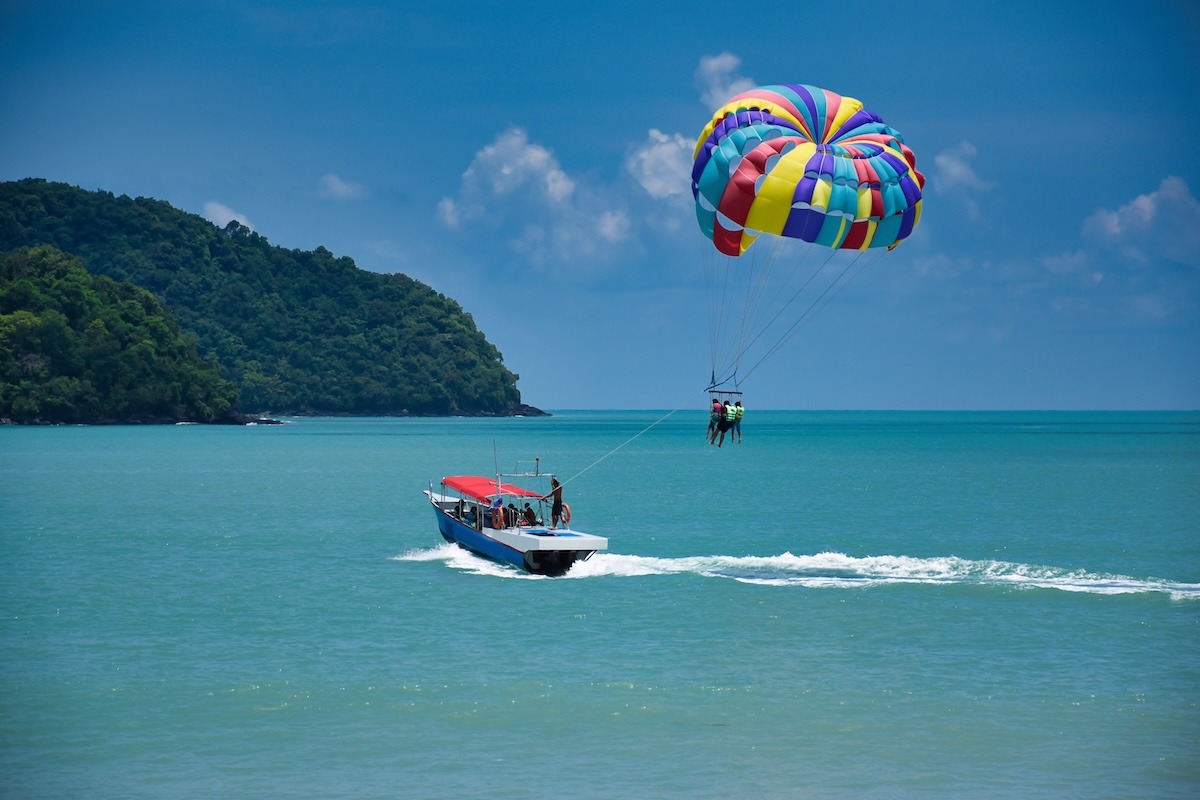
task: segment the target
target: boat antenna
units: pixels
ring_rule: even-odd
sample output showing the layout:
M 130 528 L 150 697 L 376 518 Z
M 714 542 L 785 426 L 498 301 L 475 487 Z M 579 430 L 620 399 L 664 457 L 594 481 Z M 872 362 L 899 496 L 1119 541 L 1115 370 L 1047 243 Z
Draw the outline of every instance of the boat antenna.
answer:
M 497 493 L 501 492 L 502 483 L 499 470 L 498 461 L 498 454 L 496 440 L 493 439 L 494 468 L 496 476 Z

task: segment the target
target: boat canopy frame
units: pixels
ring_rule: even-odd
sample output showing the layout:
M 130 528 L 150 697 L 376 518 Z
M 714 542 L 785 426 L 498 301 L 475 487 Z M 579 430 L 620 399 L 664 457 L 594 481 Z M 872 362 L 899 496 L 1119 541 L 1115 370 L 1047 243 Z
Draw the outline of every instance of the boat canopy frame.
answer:
M 525 498 L 543 498 L 543 494 L 504 482 L 498 478 L 479 476 L 462 475 L 444 477 L 441 482 L 445 487 L 453 490 L 474 501 L 487 504 L 502 496 L 509 496 Z

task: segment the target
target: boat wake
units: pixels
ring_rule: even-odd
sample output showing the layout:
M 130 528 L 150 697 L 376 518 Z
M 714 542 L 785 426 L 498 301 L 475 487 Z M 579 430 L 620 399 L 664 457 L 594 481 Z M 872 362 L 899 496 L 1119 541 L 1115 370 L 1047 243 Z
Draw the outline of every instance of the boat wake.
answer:
M 394 560 L 423 562 L 440 561 L 451 567 L 468 573 L 508 578 L 515 578 L 533 580 L 545 580 L 547 576 L 527 573 L 505 564 L 497 563 L 475 555 L 454 544 L 445 543 L 430 549 L 414 550 L 395 557 Z
M 973 585 L 1028 589 L 1048 589 L 1104 595 L 1162 593 L 1176 600 L 1200 600 L 1200 585 L 1060 568 L 989 560 L 969 560 L 951 556 L 926 558 L 902 556 L 855 557 L 839 553 L 797 555 L 788 552 L 775 556 L 702 556 L 663 558 L 597 552 L 589 561 L 576 563 L 564 578 L 571 579 L 687 574 L 726 579 L 751 584 L 813 588 L 858 588 L 900 584 Z M 543 579 L 472 555 L 455 546 L 447 544 L 432 549 L 412 551 L 396 558 L 403 561 L 442 561 L 454 568 L 469 572 L 509 578 Z

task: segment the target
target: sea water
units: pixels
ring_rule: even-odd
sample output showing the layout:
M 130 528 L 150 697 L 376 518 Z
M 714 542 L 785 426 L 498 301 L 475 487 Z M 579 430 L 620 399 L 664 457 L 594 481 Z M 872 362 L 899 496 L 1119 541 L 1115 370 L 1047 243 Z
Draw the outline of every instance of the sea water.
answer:
M 281 426 L 0 428 L 0 796 L 27 798 L 660 798 L 1197 797 L 1200 787 L 1200 413 L 805 413 L 749 411 L 742 443 L 706 444 L 707 412 L 561 412 L 545 419 L 294 419 Z M 563 478 L 575 528 L 609 537 L 611 547 L 557 580 L 530 576 L 445 545 L 421 491 L 443 476 L 533 467 Z

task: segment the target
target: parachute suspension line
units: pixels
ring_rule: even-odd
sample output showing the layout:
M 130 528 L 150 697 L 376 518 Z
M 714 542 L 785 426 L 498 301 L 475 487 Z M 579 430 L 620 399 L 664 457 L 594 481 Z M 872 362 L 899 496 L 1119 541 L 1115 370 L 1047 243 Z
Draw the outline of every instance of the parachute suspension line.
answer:
M 564 486 L 577 478 L 625 446 L 638 438 L 677 412 L 680 409 L 676 409 L 669 412 L 627 440 L 603 455 L 568 479 L 561 482 Z
M 753 247 L 739 257 L 725 256 L 710 246 L 707 251 L 711 272 L 709 296 L 709 322 L 712 383 L 717 384 L 725 382 L 731 372 L 736 372 L 736 339 L 733 334 L 744 324 L 737 314 L 738 299 L 746 294 L 741 288 L 743 278 L 752 282 L 760 272 L 759 247 Z
M 833 281 L 829 283 L 821 293 L 796 320 L 775 342 L 753 366 L 748 372 L 751 372 L 781 349 L 786 342 L 815 315 L 816 311 L 823 307 L 828 302 L 825 298 L 831 299 L 830 293 L 862 256 L 860 252 L 842 270 Z
M 776 311 L 767 322 L 760 327 L 753 339 L 743 349 L 748 349 L 772 327 L 783 314 L 808 288 L 824 270 L 833 258 L 836 250 L 826 249 L 823 261 L 804 281 L 799 287 Z M 798 273 L 802 274 L 802 269 L 806 271 L 808 267 L 807 262 L 811 252 L 820 252 L 824 248 L 800 247 L 798 257 L 792 260 L 792 266 L 786 277 L 779 285 L 781 289 L 795 285 Z M 833 157 L 823 145 L 818 145 L 820 160 L 817 173 L 824 174 L 827 162 L 832 161 Z M 787 240 L 782 236 L 775 240 L 781 249 Z
M 713 371 L 719 374 L 728 370 L 728 350 L 726 327 L 738 324 L 735 312 L 739 272 L 742 268 L 744 255 L 737 260 L 719 253 L 715 255 L 716 269 L 721 273 L 722 285 L 727 293 L 721 297 L 722 303 L 720 316 L 718 322 L 720 326 L 713 341 Z M 750 270 L 754 269 L 754 254 L 745 262 L 750 264 Z
M 770 287 L 773 283 L 775 270 L 780 263 L 780 257 L 786 245 L 785 240 L 781 237 L 769 236 L 769 242 L 757 242 L 758 246 L 767 248 L 763 251 L 765 261 L 760 270 L 756 270 L 757 276 L 752 274 L 747 277 L 747 287 L 737 337 L 731 342 L 732 350 L 730 359 L 736 371 L 748 347 L 747 340 L 753 338 L 755 321 L 760 319 L 760 309 L 766 299 L 770 297 Z
M 705 298 L 707 317 L 709 324 L 708 332 L 711 357 L 713 362 L 712 367 L 715 372 L 715 339 L 718 326 L 717 317 L 717 274 L 714 261 L 708 254 L 705 249 L 701 249 L 698 254 L 699 258 L 703 265 Z
M 808 286 L 824 268 L 831 257 L 827 257 L 823 263 L 808 277 L 791 298 L 778 307 L 775 312 L 767 322 L 758 327 L 753 337 L 742 349 L 743 353 L 751 347 L 775 322 L 782 314 Z M 814 252 L 814 248 L 804 247 L 799 250 L 799 256 L 791 261 L 791 268 L 783 279 L 778 285 L 782 287 L 789 287 L 796 284 L 797 274 L 806 269 L 810 253 Z M 780 248 L 785 247 L 785 241 L 782 237 L 776 240 Z M 767 291 L 768 287 L 764 286 L 761 294 Z M 779 297 L 772 297 L 776 302 Z M 756 308 L 756 319 L 758 313 Z
M 781 338 L 747 371 L 746 376 L 750 375 L 764 362 L 780 349 L 823 308 L 863 274 L 870 267 L 877 262 L 883 251 L 877 249 L 872 257 L 868 259 L 855 271 L 851 272 L 862 259 L 863 251 L 859 252 L 790 327 L 784 333 Z M 851 277 L 842 280 L 849 272 Z
M 792 243 L 785 237 L 758 234 L 754 243 L 739 257 L 720 256 L 712 248 L 705 249 L 716 262 L 710 273 L 710 288 L 710 349 L 712 357 L 709 389 L 733 383 L 734 388 L 787 343 L 809 320 L 859 276 L 883 251 L 875 250 L 873 259 L 853 273 L 865 251 L 859 251 L 793 323 L 779 335 L 750 369 L 740 374 L 743 360 L 805 293 L 816 289 L 814 284 L 838 254 L 837 248 L 805 247 L 790 251 L 785 263 L 779 260 Z M 810 251 L 819 254 L 824 249 L 826 256 L 810 273 Z M 835 157 L 821 149 L 819 173 L 824 171 L 826 161 Z M 779 287 L 793 287 L 801 280 L 799 287 L 785 299 Z M 738 299 L 743 298 L 740 316 L 734 311 Z M 776 276 L 777 271 L 787 275 Z
M 749 341 L 738 355 L 739 360 L 755 344 L 796 301 L 822 272 L 836 254 L 836 250 L 829 250 L 824 259 L 791 296 L 779 306 L 774 315 L 764 324 L 760 327 L 754 337 Z M 797 264 L 787 278 L 792 279 L 799 268 L 799 264 Z M 811 248 L 803 248 L 801 259 L 803 260 Z M 751 369 L 758 366 L 767 356 L 763 356 Z M 774 352 L 777 346 L 773 345 L 768 351 L 768 355 Z M 748 377 L 751 371 L 747 371 L 743 377 Z M 783 335 L 787 336 L 788 332 Z
M 754 247 L 737 260 L 729 259 L 726 263 L 727 272 L 735 277 L 739 285 L 744 282 L 746 289 L 735 287 L 734 297 L 745 297 L 755 284 L 756 276 L 761 280 L 761 275 L 770 268 L 769 258 L 763 262 L 759 262 L 760 250 Z M 746 322 L 745 302 L 741 308 L 735 310 L 736 327 L 723 339 L 724 347 L 719 349 L 718 362 L 726 376 L 724 382 L 737 372 L 739 365 L 737 342 L 744 333 Z
M 702 250 L 701 258 L 705 264 L 706 294 L 708 312 L 711 364 L 713 375 L 720 367 L 720 344 L 731 295 L 730 287 L 731 271 L 724 268 L 723 257 L 710 245 Z
M 727 293 L 719 314 L 710 316 L 712 364 L 712 385 L 716 386 L 735 381 L 741 360 L 749 348 L 749 343 L 762 334 L 756 328 L 763 314 L 760 308 L 775 299 L 771 292 L 775 274 L 779 267 L 781 255 L 791 243 L 779 236 L 761 236 L 741 257 L 714 255 L 719 265 L 713 269 L 725 277 L 724 289 Z M 793 263 L 790 271 L 794 274 L 801 265 Z M 740 314 L 734 311 L 740 298 Z M 801 255 L 808 254 L 806 247 Z M 727 335 L 724 328 L 731 329 Z

